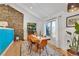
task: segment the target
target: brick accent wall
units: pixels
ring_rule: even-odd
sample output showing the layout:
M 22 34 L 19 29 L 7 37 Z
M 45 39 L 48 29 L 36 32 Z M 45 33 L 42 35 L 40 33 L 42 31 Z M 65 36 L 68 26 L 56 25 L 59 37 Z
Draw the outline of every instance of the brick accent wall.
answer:
M 15 37 L 18 36 L 19 36 L 22 41 L 23 39 L 23 15 L 24 17 L 23 13 L 20 12 L 8 5 L 2 4 L 0 4 L 0 21 L 7 21 L 9 25 L 9 26 L 7 27 L 12 28 L 15 30 Z

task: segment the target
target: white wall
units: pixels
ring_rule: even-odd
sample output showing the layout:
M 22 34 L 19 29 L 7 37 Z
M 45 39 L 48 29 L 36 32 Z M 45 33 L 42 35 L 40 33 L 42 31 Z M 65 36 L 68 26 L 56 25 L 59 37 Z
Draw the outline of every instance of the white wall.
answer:
M 72 27 L 70 28 L 66 27 L 66 18 L 73 15 L 79 14 L 79 12 L 70 13 L 64 12 L 60 12 L 60 13 L 52 16 L 52 19 L 54 17 L 58 17 L 58 34 L 59 46 L 64 49 L 68 49 L 68 47 L 67 40 L 71 40 L 72 39 L 68 37 L 66 31 L 72 32 L 72 33 L 76 30 Z M 60 17 L 59 18 L 59 16 L 60 16 Z
M 23 13 L 24 14 L 24 18 L 23 21 L 24 21 L 23 25 L 24 33 L 24 39 L 28 38 L 27 37 L 27 23 L 30 22 L 38 24 L 37 25 L 37 32 L 39 35 L 39 32 L 43 30 L 43 21 L 41 19 L 37 18 L 29 13 L 29 12 L 25 10 L 16 4 L 8 4 L 17 10 Z
M 72 16 L 78 14 L 79 14 L 79 11 L 71 13 L 68 13 L 64 16 L 66 17 Z M 70 28 L 66 27 L 66 31 L 68 31 L 72 33 L 74 33 L 75 29 L 74 27 L 68 27 Z M 71 41 L 71 38 L 73 38 L 73 34 L 71 37 L 69 36 L 68 35 L 66 32 L 65 37 L 66 39 Z M 69 48 L 69 44 L 67 44 L 67 50 Z
M 37 33 L 39 34 L 40 31 L 42 31 L 43 23 L 43 21 L 39 21 L 41 20 L 36 18 L 32 16 L 30 16 L 30 15 L 26 13 L 24 16 L 24 40 L 27 36 L 27 24 L 28 22 L 32 23 L 36 23 L 37 25 Z
M 65 33 L 65 23 L 64 23 L 65 22 L 64 20 L 65 20 L 65 17 L 63 16 L 64 12 L 61 12 L 57 14 L 52 16 L 51 18 L 49 18 L 50 20 L 51 18 L 56 18 L 57 20 L 56 21 L 57 23 L 56 24 L 57 27 L 56 27 L 57 28 L 57 32 L 59 32 L 57 34 L 58 43 L 57 43 L 57 46 L 61 47 L 61 48 L 64 48 L 65 44 L 64 44 L 65 40 L 64 40 L 65 34 L 64 34 Z M 56 44 L 56 42 L 53 41 L 53 43 L 55 43 Z M 48 20 L 47 18 L 45 22 Z M 52 19 L 53 20 L 53 19 Z M 63 25 L 64 24 L 64 25 Z M 51 38 L 52 39 L 52 38 Z
M 58 16 L 56 17 L 61 16 L 58 21 L 58 35 L 59 43 L 61 44 L 59 44 L 61 48 L 65 49 L 69 49 L 68 48 L 67 40 L 68 40 L 72 39 L 68 37 L 66 31 L 69 31 L 73 33 L 75 30 L 72 26 L 71 28 L 66 27 L 66 18 L 73 15 L 79 14 L 79 12 L 69 13 L 65 12 L 61 12 L 63 13 L 60 13 L 54 16 Z
M 68 17 L 74 15 L 79 14 L 79 10 L 78 12 L 68 13 L 67 12 L 66 17 Z M 69 27 L 71 28 L 67 28 L 65 29 L 73 33 L 75 30 L 73 27 Z
M 64 49 L 68 49 L 67 40 L 70 40 L 70 38 L 65 35 L 67 35 L 66 31 L 69 31 L 73 33 L 75 30 L 72 26 L 72 28 L 67 28 L 66 25 L 66 18 L 72 15 L 79 14 L 79 12 L 71 13 L 63 12 L 61 12 L 57 14 L 52 16 L 53 17 L 51 18 L 56 17 L 58 18 L 57 23 L 58 21 L 58 36 L 59 46 Z M 49 19 L 51 19 L 50 17 Z

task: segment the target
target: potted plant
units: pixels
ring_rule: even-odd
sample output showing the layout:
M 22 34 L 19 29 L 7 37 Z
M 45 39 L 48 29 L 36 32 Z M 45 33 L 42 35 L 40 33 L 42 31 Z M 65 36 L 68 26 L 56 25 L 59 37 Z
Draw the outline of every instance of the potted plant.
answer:
M 68 46 L 71 48 L 66 51 L 69 51 L 71 53 L 79 55 L 79 25 L 76 21 L 75 25 L 74 29 L 75 28 L 74 36 L 73 34 L 73 36 L 72 43 Z M 70 35 L 72 34 L 69 32 L 70 33 L 66 32 Z M 74 52 L 75 53 L 73 53 L 73 52 Z

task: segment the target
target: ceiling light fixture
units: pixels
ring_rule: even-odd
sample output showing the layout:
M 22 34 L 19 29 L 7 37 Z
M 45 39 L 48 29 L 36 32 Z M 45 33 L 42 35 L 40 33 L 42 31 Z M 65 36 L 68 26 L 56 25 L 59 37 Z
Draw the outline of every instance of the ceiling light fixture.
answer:
M 75 7 L 74 10 L 77 10 L 79 8 Z
M 79 3 L 68 3 L 68 9 L 67 7 L 68 12 L 75 12 L 79 10 Z
M 73 12 L 75 10 L 72 9 L 71 11 Z
M 71 8 L 76 7 L 73 5 L 71 5 Z

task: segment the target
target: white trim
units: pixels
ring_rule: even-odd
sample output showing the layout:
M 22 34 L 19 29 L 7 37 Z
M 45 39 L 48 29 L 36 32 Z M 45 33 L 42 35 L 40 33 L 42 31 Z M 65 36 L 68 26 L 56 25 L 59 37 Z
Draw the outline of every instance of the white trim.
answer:
M 4 55 L 12 44 L 13 44 L 14 41 L 12 41 L 9 45 L 1 55 L 1 56 L 5 56 Z
M 0 27 L 0 29 L 4 29 L 13 30 L 15 29 L 10 28 Z

